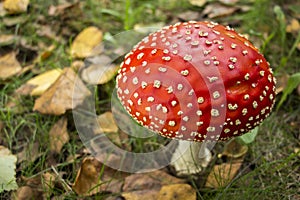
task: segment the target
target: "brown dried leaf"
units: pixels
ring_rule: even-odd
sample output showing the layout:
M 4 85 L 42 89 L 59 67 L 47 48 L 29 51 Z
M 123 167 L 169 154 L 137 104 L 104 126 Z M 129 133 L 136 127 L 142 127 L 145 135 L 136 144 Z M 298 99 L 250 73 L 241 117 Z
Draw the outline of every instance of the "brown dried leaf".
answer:
M 147 189 L 145 190 L 135 191 L 122 193 L 122 197 L 126 200 L 139 200 L 143 199 L 150 200 L 157 200 L 158 194 L 159 191 L 151 189 Z
M 66 13 L 72 9 L 74 7 L 78 7 L 80 3 L 81 2 L 77 2 L 73 3 L 67 3 L 61 4 L 57 6 L 52 5 L 49 7 L 48 14 L 50 16 L 55 16 L 62 15 Z
M 224 149 L 222 153 L 222 155 L 226 156 L 230 158 L 239 158 L 245 155 L 248 151 L 248 146 L 246 145 L 242 145 L 241 143 L 237 142 L 238 141 L 234 139 L 226 143 L 226 144 Z
M 50 141 L 50 150 L 56 153 L 60 153 L 62 148 L 66 142 L 67 143 L 69 140 L 69 135 L 67 129 L 67 118 L 65 117 L 63 117 L 54 124 L 49 133 Z
M 108 56 L 102 55 L 100 56 L 99 57 L 97 63 L 94 63 L 87 67 L 82 70 L 81 75 L 82 79 L 88 83 L 93 84 L 104 84 L 111 80 L 115 75 L 116 74 L 119 67 L 119 66 L 116 65 L 111 63 L 111 59 Z
M 214 188 L 218 188 L 223 187 L 229 184 L 233 179 L 237 173 L 240 168 L 242 164 L 243 159 L 239 160 L 238 160 L 234 163 L 224 163 L 219 165 L 215 165 L 209 175 L 206 181 L 205 186 L 206 187 Z
M 33 110 L 36 110 L 44 114 L 49 114 L 60 115 L 65 113 L 67 109 L 72 109 L 79 105 L 83 102 L 85 98 L 91 94 L 90 92 L 82 82 L 71 68 L 65 68 L 60 76 L 55 82 L 43 95 L 36 99 L 35 104 Z M 76 91 L 81 91 L 73 94 L 74 87 L 76 87 Z
M 214 18 L 227 16 L 232 14 L 240 8 L 235 7 L 231 7 L 227 6 L 217 3 L 213 4 L 209 4 L 208 6 L 206 6 L 202 13 L 203 15 L 207 15 L 209 19 L 210 18 Z
M 16 56 L 15 52 L 11 52 L 9 53 L 4 55 L 0 57 L 0 78 L 2 79 L 6 79 L 15 75 L 21 71 L 22 69 L 21 65 L 20 64 L 16 58 Z
M 113 133 L 118 131 L 118 127 L 114 120 L 113 115 L 111 112 L 105 112 L 97 117 L 97 122 L 96 127 L 93 128 L 94 133 L 109 133 L 113 132 Z
M 35 142 L 34 144 L 28 143 L 28 144 L 22 151 L 17 154 L 18 162 L 19 163 L 24 162 L 22 161 L 34 162 L 38 157 L 42 155 L 42 152 L 39 151 L 39 146 L 40 148 L 39 142 Z
M 70 51 L 72 57 L 83 58 L 84 58 L 96 55 L 100 53 L 99 49 L 95 48 L 101 43 L 103 36 L 103 32 L 96 27 L 92 26 L 87 28 L 86 28 L 76 36 L 71 46 Z
M 19 13 L 26 12 L 29 4 L 29 0 L 5 0 L 3 5 L 6 10 L 7 10 L 9 14 L 14 14 Z
M 8 45 L 13 43 L 16 39 L 16 36 L 14 35 L 6 34 L 2 34 L 4 35 L 0 35 L 0 46 Z
M 29 94 L 33 96 L 37 96 L 41 95 L 58 79 L 62 73 L 62 70 L 60 69 L 54 69 L 45 72 L 39 75 L 34 77 L 29 80 L 24 84 L 16 90 L 16 93 L 24 95 L 28 95 Z
M 35 194 L 33 189 L 31 187 L 27 186 L 23 186 L 19 188 L 18 189 L 15 193 L 12 194 L 12 199 L 17 200 L 25 200 L 34 199 L 38 197 L 37 194 Z
M 187 184 L 174 184 L 170 185 L 166 185 L 162 187 L 159 193 L 157 200 L 181 200 L 185 199 L 192 200 L 196 200 L 196 192 L 194 188 Z
M 74 183 L 72 188 L 76 193 L 80 195 L 89 196 L 97 193 L 101 191 L 100 185 L 102 182 L 100 179 L 100 172 L 102 164 L 99 161 L 92 157 L 88 157 L 84 159 L 78 172 Z

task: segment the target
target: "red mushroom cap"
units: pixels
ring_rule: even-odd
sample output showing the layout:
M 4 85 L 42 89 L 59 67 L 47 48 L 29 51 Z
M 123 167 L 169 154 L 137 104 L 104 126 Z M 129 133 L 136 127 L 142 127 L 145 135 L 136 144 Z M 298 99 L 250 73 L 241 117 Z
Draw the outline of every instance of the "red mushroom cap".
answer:
M 149 35 L 136 45 L 130 53 L 125 56 L 117 77 L 117 95 L 124 107 L 133 118 L 142 125 L 166 137 L 186 140 L 199 141 L 226 140 L 232 137 L 246 133 L 262 122 L 270 113 L 275 101 L 275 81 L 269 64 L 261 53 L 243 36 L 235 32 L 232 28 L 223 26 L 212 22 L 199 22 L 192 21 L 171 25 Z

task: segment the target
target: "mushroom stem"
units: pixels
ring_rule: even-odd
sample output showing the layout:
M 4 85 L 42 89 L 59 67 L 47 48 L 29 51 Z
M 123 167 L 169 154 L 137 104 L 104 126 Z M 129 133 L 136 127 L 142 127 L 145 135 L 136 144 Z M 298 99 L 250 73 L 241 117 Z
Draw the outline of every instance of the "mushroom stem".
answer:
M 171 164 L 175 169 L 177 175 L 184 175 L 195 174 L 201 172 L 203 168 L 207 167 L 207 166 L 211 160 L 212 156 L 210 151 L 207 147 L 207 143 L 203 142 L 203 143 L 184 141 L 179 140 L 178 142 L 178 146 L 173 155 L 172 156 Z

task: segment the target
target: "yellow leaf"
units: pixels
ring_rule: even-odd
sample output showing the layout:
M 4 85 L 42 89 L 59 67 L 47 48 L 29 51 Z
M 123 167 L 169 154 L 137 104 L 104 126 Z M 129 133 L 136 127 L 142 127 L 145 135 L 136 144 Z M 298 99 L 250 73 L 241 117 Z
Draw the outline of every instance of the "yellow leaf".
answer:
M 160 191 L 157 199 L 160 200 L 169 200 L 180 199 L 196 200 L 196 192 L 194 188 L 187 184 L 174 184 L 170 185 L 166 185 L 162 187 Z
M 29 4 L 29 0 L 5 0 L 3 5 L 4 7 L 8 12 L 8 13 L 13 14 L 24 12 L 26 12 Z
M 296 32 L 296 33 L 300 31 L 300 24 L 298 20 L 296 19 L 292 19 L 290 23 L 290 25 L 289 23 L 286 27 L 286 31 L 290 33 L 292 32 Z
M 100 43 L 102 40 L 103 35 L 102 31 L 97 28 L 97 27 L 92 26 L 85 29 L 80 33 L 77 36 L 73 42 L 71 46 L 70 52 L 72 57 L 84 58 L 95 55 L 99 53 L 98 49 L 96 48 Z
M 56 153 L 60 153 L 63 146 L 63 145 L 69 141 L 69 135 L 67 129 L 67 118 L 63 117 L 65 118 L 62 118 L 54 124 L 54 125 L 51 129 L 49 134 L 50 140 L 50 150 Z
M 45 92 L 37 99 L 36 98 L 35 104 L 33 110 L 36 110 L 44 114 L 49 114 L 60 115 L 65 113 L 67 109 L 72 109 L 81 104 L 87 96 L 89 96 L 91 93 L 77 76 L 75 72 L 70 68 L 65 68 L 60 76 L 50 88 Z M 74 93 L 74 89 L 76 86 L 76 93 Z
M 27 85 L 35 86 L 34 88 L 30 93 L 30 95 L 35 96 L 41 95 L 42 94 L 57 80 L 62 73 L 62 70 L 60 69 L 54 69 L 45 72 L 27 81 L 26 84 Z
M 12 52 L 0 57 L 0 78 L 2 79 L 6 79 L 17 74 L 18 73 L 22 70 L 22 68 L 20 64 L 16 58 L 16 56 L 15 52 Z

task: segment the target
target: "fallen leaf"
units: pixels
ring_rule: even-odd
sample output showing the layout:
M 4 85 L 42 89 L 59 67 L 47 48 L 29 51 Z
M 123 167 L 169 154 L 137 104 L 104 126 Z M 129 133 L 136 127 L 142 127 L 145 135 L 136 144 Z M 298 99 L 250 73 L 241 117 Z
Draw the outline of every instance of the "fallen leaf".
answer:
M 76 2 L 74 3 L 67 3 L 61 4 L 56 6 L 52 5 L 49 7 L 48 14 L 50 16 L 57 16 L 62 15 L 69 12 L 72 8 L 77 7 L 80 5 L 80 2 Z
M 293 33 L 298 33 L 300 30 L 300 24 L 298 20 L 294 18 L 293 18 L 290 23 L 286 26 L 286 32 Z
M 239 160 L 238 160 L 234 163 L 224 163 L 217 165 L 214 166 L 211 172 L 210 172 L 205 184 L 205 187 L 215 188 L 219 188 L 224 187 L 230 183 L 233 179 L 237 173 L 240 168 L 242 164 L 243 159 Z
M 93 84 L 104 84 L 111 80 L 116 74 L 119 68 L 120 67 L 116 65 L 111 63 L 112 62 L 110 58 L 108 56 L 102 55 L 96 58 L 98 59 L 92 64 L 82 69 L 81 74 L 82 79 L 88 83 Z
M 7 10 L 9 14 L 15 14 L 19 13 L 26 12 L 29 4 L 29 0 L 5 0 L 3 5 L 6 10 Z
M 210 4 L 207 6 L 205 8 L 202 13 L 203 15 L 207 15 L 209 19 L 210 18 L 214 18 L 227 16 L 232 14 L 240 8 L 235 7 L 231 7 L 223 5 L 218 3 L 213 3 L 215 4 Z
M 16 167 L 17 157 L 11 153 L 9 149 L 5 148 L 4 146 L 0 146 L 0 193 L 4 191 L 9 191 L 14 190 L 18 188 L 18 186 L 16 182 L 16 173 L 15 171 Z
M 163 185 L 174 184 L 179 183 L 183 183 L 184 181 L 183 179 L 179 179 L 170 175 L 167 173 L 161 170 L 157 170 L 157 171 L 147 173 L 139 174 L 133 174 L 125 178 L 122 196 L 127 200 L 138 200 L 143 199 L 152 200 L 157 200 L 159 193 L 160 190 Z
M 4 35 L 0 35 L 0 46 L 3 46 L 13 44 L 11 43 L 15 42 L 16 38 L 14 35 L 6 34 L 2 34 Z
M 35 60 L 32 62 L 37 63 L 38 63 L 43 61 L 50 57 L 55 49 L 56 49 L 56 45 L 51 45 L 46 48 L 46 49 L 39 53 L 39 54 Z
M 201 18 L 200 13 L 195 11 L 190 11 L 191 10 L 181 13 L 178 15 L 177 16 L 180 20 L 185 21 L 197 21 Z
M 34 192 L 32 188 L 28 186 L 23 186 L 19 188 L 16 192 L 12 194 L 12 199 L 17 200 L 25 200 L 34 199 L 38 196 L 34 195 Z
M 243 145 L 238 142 L 234 138 L 227 143 L 226 142 L 225 147 L 221 155 L 226 156 L 230 158 L 239 158 L 243 156 L 247 153 L 248 149 L 248 147 L 247 145 Z
M 162 187 L 159 193 L 157 200 L 184 200 L 182 199 L 191 200 L 196 200 L 196 190 L 189 185 L 187 184 L 174 184 L 170 185 L 166 185 Z
M 25 17 L 21 15 L 16 15 L 18 16 L 3 17 L 3 20 L 2 21 L 4 25 L 9 27 L 22 24 L 28 20 L 28 17 L 25 16 Z
M 7 12 L 4 8 L 3 6 L 4 2 L 0 2 L 0 17 L 2 17 L 6 15 L 7 13 Z
M 72 57 L 83 58 L 84 58 L 96 55 L 100 53 L 98 48 L 95 48 L 101 43 L 103 35 L 102 31 L 97 28 L 97 27 L 92 26 L 87 28 L 86 28 L 76 36 L 71 46 L 70 51 Z
M 67 109 L 72 109 L 76 107 L 82 103 L 86 97 L 90 95 L 91 93 L 77 76 L 75 72 L 70 68 L 65 68 L 60 76 L 50 88 L 37 99 L 36 99 L 33 110 L 38 111 L 43 114 L 49 114 L 60 115 L 65 113 Z M 76 87 L 76 92 L 74 95 L 74 87 Z
M 39 75 L 34 77 L 29 80 L 24 84 L 16 90 L 16 93 L 24 95 L 28 95 L 29 94 L 33 96 L 37 96 L 41 95 L 58 79 L 62 73 L 62 70 L 60 69 L 54 69 L 45 72 Z
M 189 0 L 189 3 L 192 5 L 200 7 L 204 6 L 206 4 L 207 0 Z
M 78 60 L 76 60 L 71 63 L 71 67 L 74 71 L 78 72 L 79 70 L 83 69 L 83 68 L 85 65 L 84 61 Z
M 49 133 L 50 145 L 50 150 L 58 154 L 59 152 L 60 154 L 61 150 L 65 143 L 67 143 L 69 140 L 69 135 L 67 129 L 67 118 L 65 117 L 63 117 L 54 124 Z
M 17 154 L 18 162 L 19 163 L 24 162 L 22 161 L 34 162 L 38 157 L 42 155 L 42 152 L 39 151 L 40 146 L 39 142 L 34 142 L 36 143 L 28 143 L 22 151 Z
M 231 5 L 235 4 L 240 0 L 219 0 L 219 2 L 220 2 L 227 5 Z
M 100 172 L 102 164 L 96 159 L 92 157 L 88 157 L 83 160 L 80 168 L 78 172 L 74 183 L 72 187 L 75 192 L 80 195 L 89 196 L 97 193 L 100 192 L 100 187 L 101 183 L 100 176 Z
M 118 131 L 118 127 L 114 120 L 113 114 L 110 112 L 105 112 L 97 117 L 97 124 L 95 128 L 93 130 L 94 133 L 109 133 L 113 132 L 113 133 Z
M 2 79 L 6 79 L 15 75 L 21 71 L 22 69 L 21 65 L 20 64 L 16 58 L 16 56 L 15 52 L 10 52 L 0 57 L 0 78 Z

